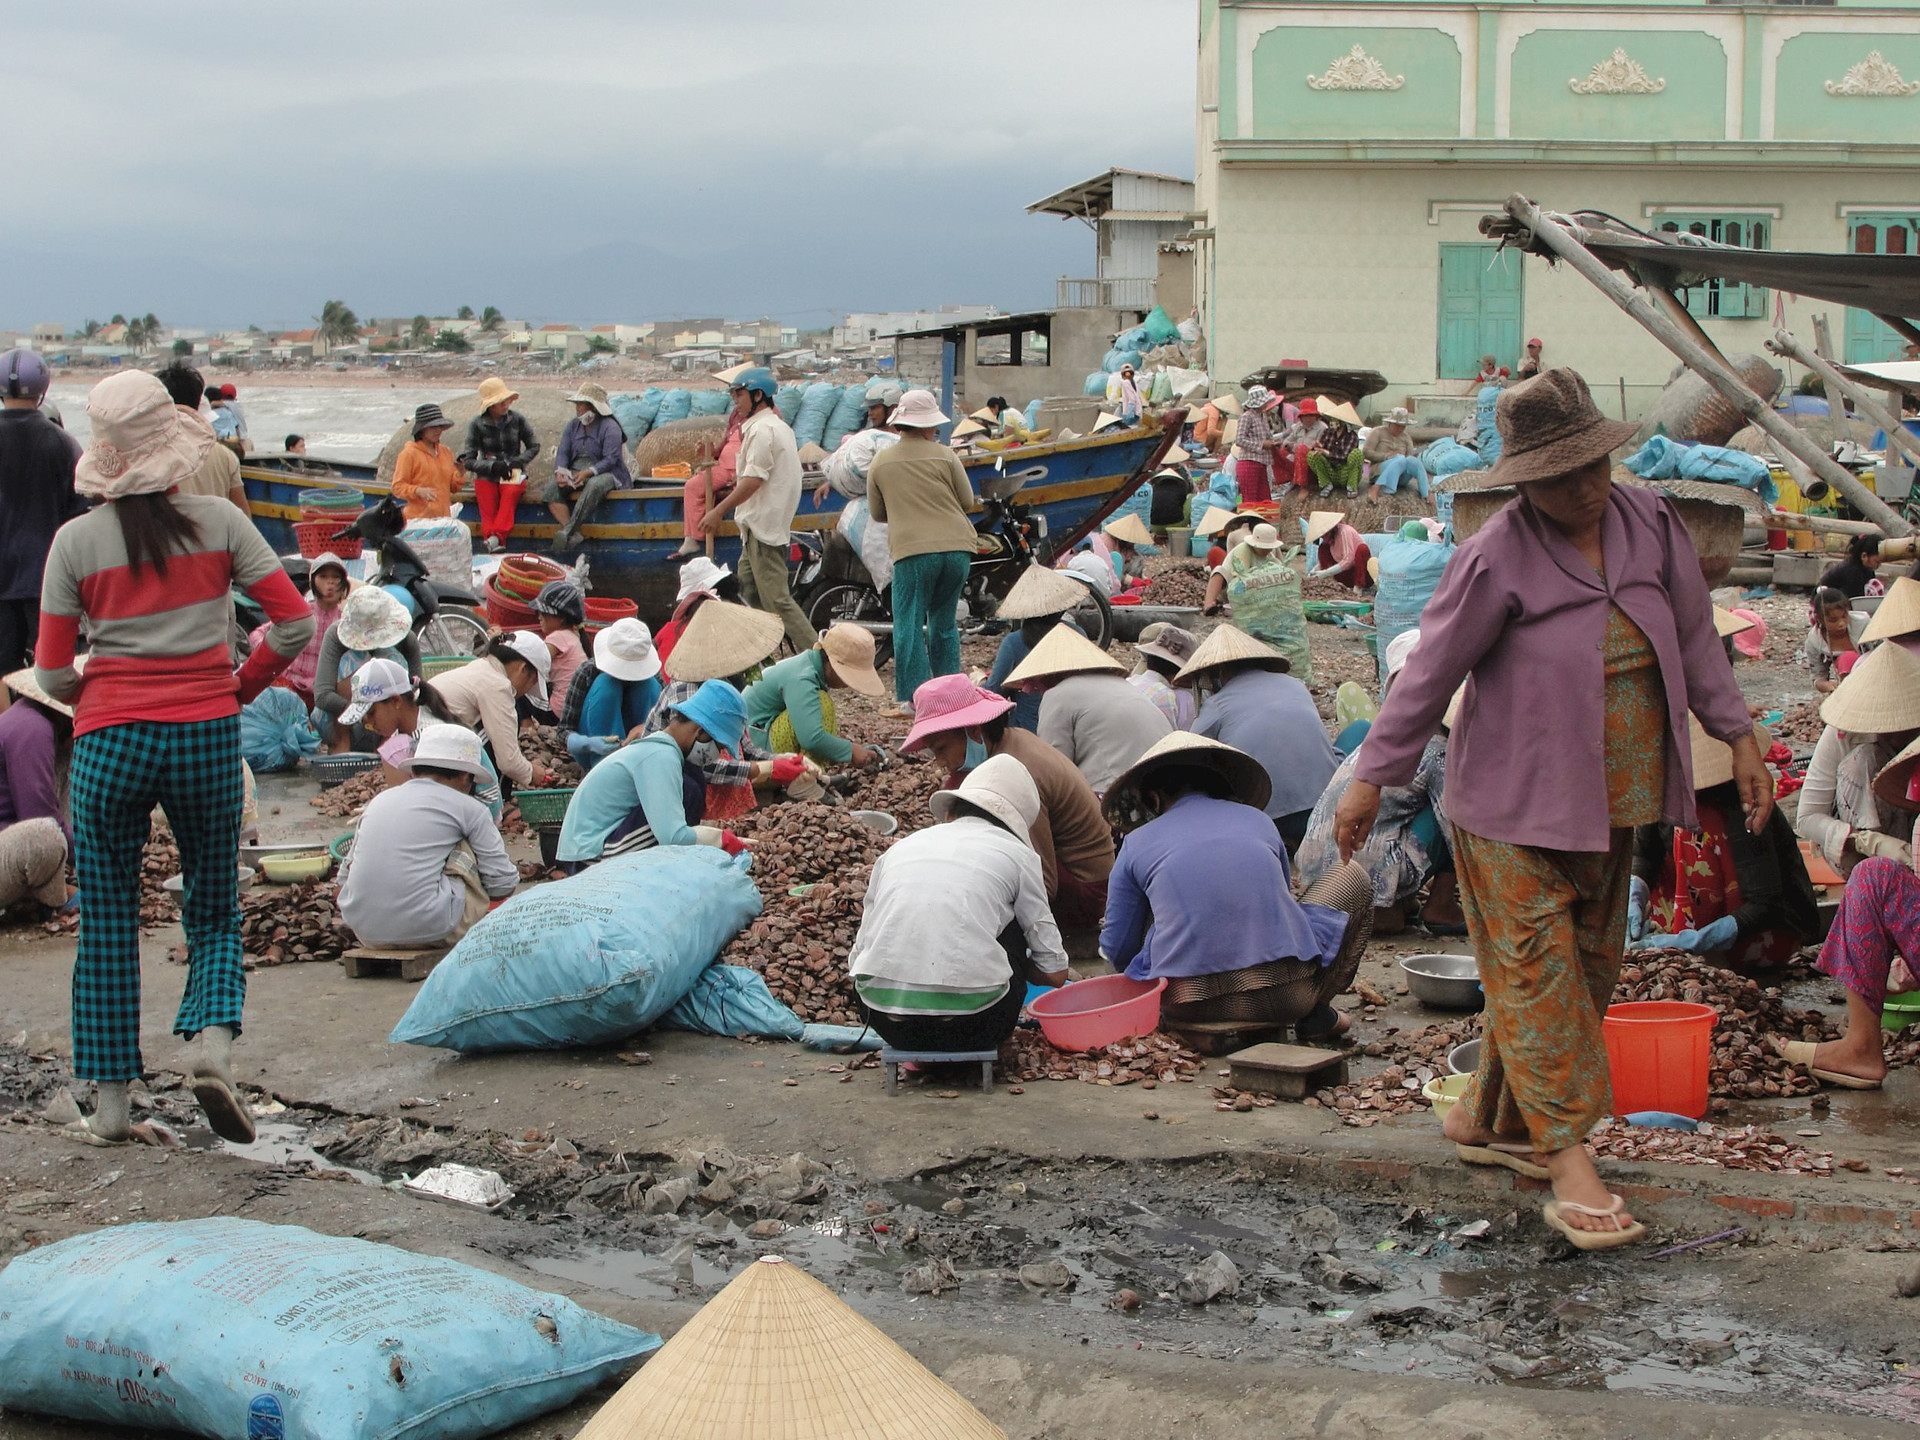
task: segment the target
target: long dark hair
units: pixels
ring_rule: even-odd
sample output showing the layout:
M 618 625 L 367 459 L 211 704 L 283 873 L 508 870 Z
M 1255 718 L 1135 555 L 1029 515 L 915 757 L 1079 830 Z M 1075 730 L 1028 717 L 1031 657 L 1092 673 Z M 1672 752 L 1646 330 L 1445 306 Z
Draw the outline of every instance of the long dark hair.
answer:
M 443 723 L 458 723 L 446 701 L 428 681 L 422 679 L 416 687 L 415 702 Z
M 199 544 L 201 537 L 196 523 L 165 493 L 126 496 L 113 502 L 130 568 L 135 573 L 149 566 L 159 575 L 166 576 L 169 554 L 187 552 Z

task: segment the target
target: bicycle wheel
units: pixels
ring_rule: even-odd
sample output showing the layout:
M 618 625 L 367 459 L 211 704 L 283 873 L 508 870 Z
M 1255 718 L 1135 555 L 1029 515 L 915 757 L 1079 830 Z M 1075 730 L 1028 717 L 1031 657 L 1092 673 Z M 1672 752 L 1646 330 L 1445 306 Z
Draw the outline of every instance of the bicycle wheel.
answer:
M 476 611 L 443 606 L 419 633 L 418 642 L 422 656 L 475 656 L 485 652 L 491 632 L 483 619 Z

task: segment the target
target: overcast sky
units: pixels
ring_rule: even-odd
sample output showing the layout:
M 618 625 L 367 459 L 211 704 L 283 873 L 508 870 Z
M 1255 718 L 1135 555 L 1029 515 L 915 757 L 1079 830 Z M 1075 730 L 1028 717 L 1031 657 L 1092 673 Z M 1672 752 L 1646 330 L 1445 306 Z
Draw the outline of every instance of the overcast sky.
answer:
M 342 298 L 363 317 L 496 305 L 511 316 L 569 322 L 763 312 L 814 325 L 840 313 L 960 302 L 1032 309 L 1050 304 L 1056 275 L 1092 275 L 1093 235 L 1081 222 L 1025 215 L 1025 204 L 1113 165 L 1192 175 L 1195 15 L 1191 0 L 808 1 L 724 6 L 695 0 L 545 0 L 541 3 L 233 0 L 219 6 L 91 0 L 9 7 L 0 44 L 0 89 L 10 114 L 0 328 L 153 311 L 166 323 L 201 326 L 308 325 L 325 298 Z

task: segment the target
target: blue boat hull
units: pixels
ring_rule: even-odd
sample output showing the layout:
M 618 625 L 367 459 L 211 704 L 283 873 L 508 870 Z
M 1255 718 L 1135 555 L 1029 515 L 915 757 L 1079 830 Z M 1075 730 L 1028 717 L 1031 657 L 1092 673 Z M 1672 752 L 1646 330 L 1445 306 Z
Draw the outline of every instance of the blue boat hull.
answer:
M 1003 475 L 1021 478 L 1019 500 L 1047 520 L 1047 542 L 1055 554 L 1070 548 L 1122 505 L 1176 443 L 1185 412 L 1177 412 L 1127 431 L 1063 443 L 1022 447 L 999 455 L 963 456 L 976 491 Z M 682 542 L 683 487 L 676 482 L 613 492 L 582 531 L 595 594 L 635 598 L 644 617 L 665 619 L 675 599 L 679 562 L 672 554 Z M 371 467 L 341 466 L 293 470 L 268 462 L 243 462 L 242 475 L 256 526 L 279 554 L 298 550 L 292 527 L 299 519 L 303 495 L 320 489 L 351 485 L 375 498 L 387 492 Z M 512 549 L 545 553 L 557 526 L 543 505 L 524 501 L 517 507 Z M 826 504 L 818 506 L 804 493 L 795 529 L 832 530 L 846 501 L 831 491 Z M 737 530 L 730 524 L 716 540 L 715 556 L 722 564 L 737 565 L 740 547 Z

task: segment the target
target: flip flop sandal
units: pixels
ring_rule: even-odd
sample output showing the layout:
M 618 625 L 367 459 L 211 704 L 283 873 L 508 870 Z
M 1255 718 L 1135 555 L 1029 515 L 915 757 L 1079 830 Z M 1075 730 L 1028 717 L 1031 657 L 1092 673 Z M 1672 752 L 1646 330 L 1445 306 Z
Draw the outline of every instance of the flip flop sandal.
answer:
M 1813 1061 L 1818 1047 L 1813 1042 L 1789 1041 L 1774 1037 L 1771 1044 L 1777 1053 L 1790 1064 L 1805 1066 L 1816 1080 L 1841 1088 L 1856 1090 L 1878 1090 L 1883 1088 L 1882 1081 L 1835 1071 L 1818 1068 Z
M 226 1080 L 216 1075 L 195 1074 L 190 1082 L 194 1095 L 207 1117 L 210 1127 L 220 1138 L 239 1144 L 251 1144 L 257 1139 L 256 1132 L 249 1110 Z
M 1543 1218 L 1549 1226 L 1562 1234 L 1575 1248 L 1585 1251 L 1615 1248 L 1636 1242 L 1646 1235 L 1645 1225 L 1635 1221 L 1622 1225 L 1620 1217 L 1626 1203 L 1619 1195 L 1612 1195 L 1610 1207 L 1599 1209 L 1568 1201 L 1550 1201 L 1543 1208 Z M 1610 1230 L 1589 1230 L 1573 1226 L 1563 1216 L 1569 1212 L 1596 1219 L 1612 1220 L 1614 1228 Z
M 86 1116 L 81 1119 L 62 1126 L 57 1133 L 65 1137 L 90 1146 L 105 1148 L 117 1148 L 131 1144 L 131 1137 L 124 1139 L 116 1139 L 100 1135 L 93 1131 Z
M 1539 1153 L 1528 1143 L 1510 1142 L 1494 1142 L 1486 1145 L 1470 1145 L 1456 1142 L 1456 1151 L 1460 1159 L 1471 1165 L 1507 1168 L 1523 1176 L 1538 1180 L 1550 1180 L 1550 1172 L 1546 1166 L 1538 1163 L 1532 1158 Z
M 1418 922 L 1434 937 L 1462 937 L 1468 935 L 1468 927 L 1463 923 L 1457 924 L 1427 920 L 1423 918 Z

